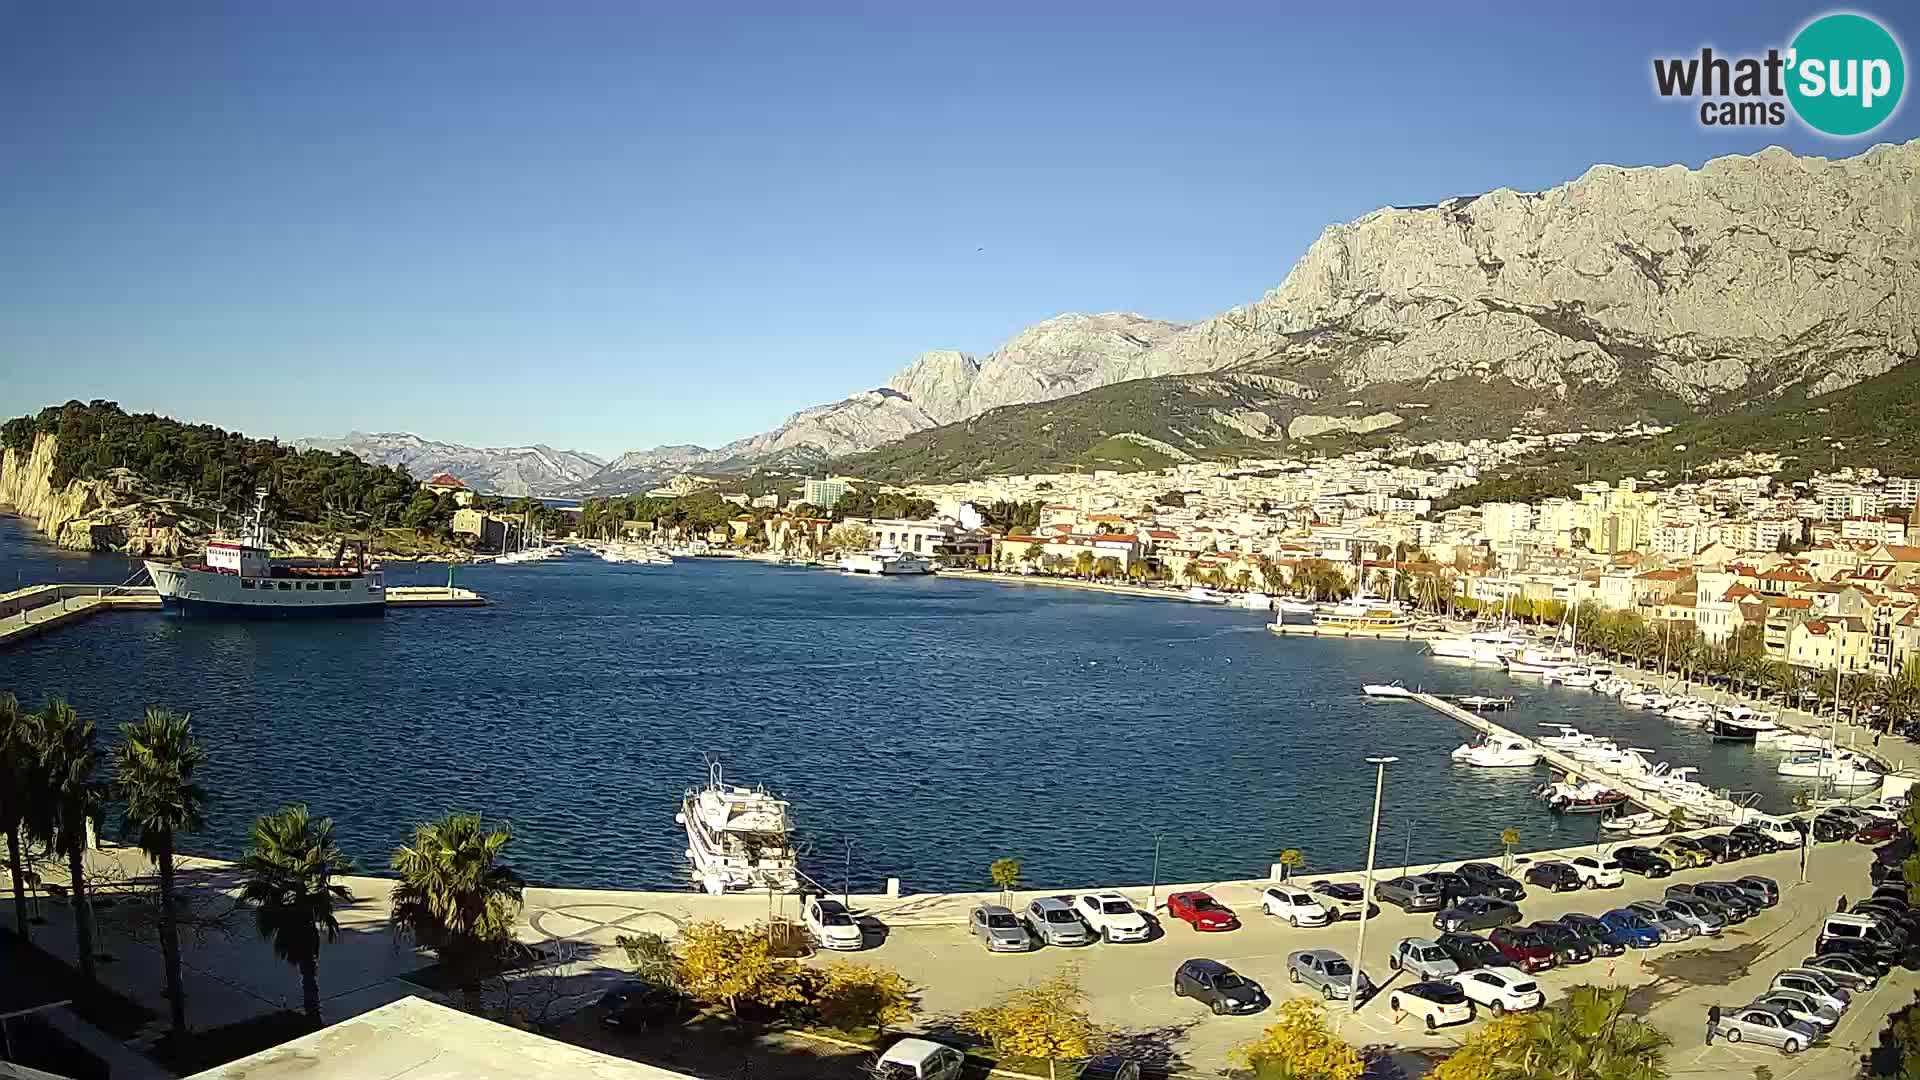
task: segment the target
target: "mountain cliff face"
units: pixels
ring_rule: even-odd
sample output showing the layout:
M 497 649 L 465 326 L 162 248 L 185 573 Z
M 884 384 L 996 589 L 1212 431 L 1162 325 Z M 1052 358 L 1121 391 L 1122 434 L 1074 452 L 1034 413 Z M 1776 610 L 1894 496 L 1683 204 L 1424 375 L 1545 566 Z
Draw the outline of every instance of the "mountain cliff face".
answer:
M 605 464 L 603 459 L 581 452 L 558 450 L 542 445 L 512 448 L 478 448 L 429 440 L 409 433 L 350 433 L 342 439 L 311 438 L 294 441 L 299 448 L 349 452 L 369 463 L 403 467 L 421 481 L 443 471 L 452 473 L 478 492 L 511 496 L 562 494 L 599 472 Z
M 1071 461 L 1113 435 L 1140 435 L 1194 454 L 1257 440 L 1276 447 L 1289 438 L 1396 427 L 1414 433 L 1499 435 L 1518 423 L 1558 426 L 1677 418 L 1836 392 L 1920 355 L 1920 142 L 1879 146 L 1848 160 L 1798 157 L 1779 149 L 1712 160 L 1700 169 L 1594 167 L 1579 179 L 1544 192 L 1496 191 L 1422 207 L 1384 209 L 1326 230 L 1274 291 L 1255 302 L 1155 339 L 1107 379 L 1167 381 L 1160 389 L 1097 398 L 1107 406 L 1092 410 L 1073 398 L 994 411 L 839 464 L 901 481 L 949 478 L 991 463 L 1039 467 Z M 1016 448 L 1041 430 L 1055 443 L 1045 462 Z

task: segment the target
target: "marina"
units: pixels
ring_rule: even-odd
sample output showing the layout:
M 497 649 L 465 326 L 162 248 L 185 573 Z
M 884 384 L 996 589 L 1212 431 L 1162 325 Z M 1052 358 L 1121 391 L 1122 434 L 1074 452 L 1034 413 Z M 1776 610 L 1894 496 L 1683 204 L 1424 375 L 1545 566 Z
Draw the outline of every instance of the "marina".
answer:
M 1388 776 L 1381 845 L 1407 863 L 1483 855 L 1504 828 L 1518 828 L 1531 848 L 1590 842 L 1594 822 L 1549 814 L 1534 795 L 1546 767 L 1477 769 L 1453 764 L 1461 727 L 1451 713 L 1363 696 L 1361 684 L 1398 682 L 1462 710 L 1467 696 L 1508 702 L 1500 724 L 1514 733 L 1565 723 L 1694 767 L 1711 786 L 1760 793 L 1763 807 L 1785 811 L 1812 782 L 1775 775 L 1778 756 L 1719 742 L 1594 692 L 1513 679 L 1498 669 L 1434 662 L 1417 642 L 1273 637 L 1262 614 L 1215 603 L 1151 603 L 1098 589 L 981 587 L 980 574 L 872 578 L 750 560 L 677 559 L 670 565 L 618 564 L 577 553 L 555 560 L 460 570 L 460 584 L 488 601 L 459 617 L 232 623 L 183 620 L 136 608 L 6 650 L 9 687 L 28 704 L 61 693 L 107 724 L 159 702 L 191 713 L 210 745 L 209 779 L 227 793 L 194 843 L 198 854 L 231 855 L 257 809 L 313 795 L 313 770 L 326 765 L 328 807 L 351 854 L 379 861 L 415 817 L 444 810 L 483 782 L 514 827 L 521 866 L 535 880 L 587 887 L 687 888 L 687 836 L 672 820 L 706 750 L 792 806 L 800 867 L 822 880 L 877 892 L 890 877 L 916 891 L 982 888 L 986 864 L 1017 852 L 1036 887 L 1147 878 L 1160 834 L 1162 877 L 1196 881 L 1263 874 L 1276 849 L 1303 846 L 1313 867 L 1362 865 L 1372 784 L 1352 764 L 1376 748 L 1402 757 Z M 13 547 L 14 564 L 42 581 L 124 581 L 125 560 Z M 444 565 L 388 563 L 389 591 L 445 588 Z M 22 542 L 17 522 L 0 519 L 0 544 Z M 1184 811 L 1234 792 L 1212 815 Z

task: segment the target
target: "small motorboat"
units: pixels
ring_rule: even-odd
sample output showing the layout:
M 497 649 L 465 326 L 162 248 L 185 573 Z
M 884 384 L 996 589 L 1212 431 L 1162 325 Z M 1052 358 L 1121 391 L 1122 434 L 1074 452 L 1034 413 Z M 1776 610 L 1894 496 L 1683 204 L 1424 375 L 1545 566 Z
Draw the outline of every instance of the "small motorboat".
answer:
M 1757 748 L 1785 752 L 1799 753 L 1816 752 L 1824 749 L 1826 745 L 1825 740 L 1813 735 L 1795 731 L 1785 727 L 1777 727 L 1770 731 L 1763 731 L 1756 735 L 1755 744 Z
M 1496 697 L 1484 695 L 1464 695 L 1455 700 L 1457 705 L 1468 710 L 1478 712 L 1507 710 L 1513 706 L 1515 700 L 1510 697 Z
M 1655 835 L 1666 830 L 1668 823 L 1665 819 L 1649 811 L 1633 814 L 1609 816 L 1599 826 L 1604 832 L 1617 835 L 1638 836 L 1646 836 Z
M 1599 783 L 1562 781 L 1544 786 L 1537 790 L 1537 795 L 1550 811 L 1557 814 L 1605 813 L 1630 802 L 1627 794 Z
M 1762 732 L 1778 730 L 1778 725 L 1769 714 L 1761 713 L 1740 705 L 1721 706 L 1707 722 L 1707 729 L 1713 739 L 1720 741 L 1754 743 Z
M 1367 697 L 1382 698 L 1412 698 L 1416 692 L 1405 687 L 1402 683 L 1397 681 L 1387 684 L 1367 684 L 1363 686 L 1363 692 Z
M 1510 736 L 1490 736 L 1479 744 L 1464 744 L 1452 751 L 1450 756 L 1454 763 L 1487 768 L 1516 768 L 1537 766 L 1544 756 L 1541 751 L 1523 739 Z

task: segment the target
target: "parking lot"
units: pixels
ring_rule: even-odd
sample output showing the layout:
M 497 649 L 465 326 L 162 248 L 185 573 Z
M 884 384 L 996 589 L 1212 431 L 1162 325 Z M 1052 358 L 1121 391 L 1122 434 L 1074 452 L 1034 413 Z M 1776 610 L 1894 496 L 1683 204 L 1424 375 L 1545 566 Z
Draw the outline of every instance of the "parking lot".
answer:
M 1519 906 L 1527 922 L 1579 911 L 1597 915 L 1635 900 L 1658 898 L 1668 884 L 1760 874 L 1775 879 L 1783 890 L 1780 904 L 1712 939 L 1697 938 L 1538 974 L 1549 1003 L 1571 986 L 1589 983 L 1632 987 L 1631 1005 L 1674 1039 L 1670 1057 L 1675 1076 L 1749 1074 L 1755 1064 L 1767 1064 L 1777 1077 L 1854 1076 L 1859 1056 L 1876 1041 L 1886 1013 L 1912 1001 L 1920 976 L 1898 968 L 1873 991 L 1859 996 L 1832 1035 L 1811 1051 L 1791 1058 L 1750 1044 L 1704 1043 L 1707 1008 L 1743 1005 L 1767 987 L 1772 975 L 1812 954 L 1820 923 L 1843 893 L 1855 899 L 1868 893 L 1869 847 L 1852 843 L 1818 844 L 1810 854 L 1806 885 L 1800 883 L 1800 854 L 1787 851 L 1679 873 L 1654 882 L 1629 873 L 1622 888 L 1550 894 L 1533 888 Z M 1040 948 L 1027 954 L 988 954 L 963 926 L 898 926 L 861 958 L 895 967 L 923 988 L 923 1016 L 950 1014 L 985 1004 L 1002 991 L 1073 961 L 1081 966 L 1096 1020 L 1164 1048 L 1173 1064 L 1208 1073 L 1225 1068 L 1228 1049 L 1256 1034 L 1272 1015 L 1216 1016 L 1196 1002 L 1174 997 L 1169 987 L 1176 965 L 1191 956 L 1217 959 L 1262 984 L 1277 1002 L 1307 992 L 1286 980 L 1286 956 L 1295 949 L 1332 948 L 1352 958 L 1359 924 L 1352 920 L 1324 928 L 1295 929 L 1261 914 L 1256 891 L 1245 883 L 1222 885 L 1213 894 L 1241 914 L 1241 929 L 1205 935 L 1162 915 L 1160 930 L 1149 943 Z M 1386 955 L 1401 937 L 1435 935 L 1430 913 L 1406 913 L 1388 904 L 1367 928 L 1365 971 L 1384 990 L 1351 1012 L 1342 1001 L 1328 1006 L 1344 1035 L 1354 1043 L 1412 1049 L 1449 1047 L 1483 1021 L 1428 1034 L 1414 1019 L 1396 1020 L 1386 1004 L 1394 985 Z M 1143 907 L 1149 898 L 1143 893 L 1130 897 Z

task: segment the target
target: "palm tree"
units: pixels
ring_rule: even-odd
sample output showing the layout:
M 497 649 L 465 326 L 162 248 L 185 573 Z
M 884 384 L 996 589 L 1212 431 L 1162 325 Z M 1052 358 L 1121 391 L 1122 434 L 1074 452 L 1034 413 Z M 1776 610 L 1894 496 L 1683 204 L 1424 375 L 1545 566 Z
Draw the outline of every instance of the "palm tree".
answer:
M 78 963 L 83 977 L 91 982 L 95 977 L 92 915 L 88 900 L 84 862 L 92 822 L 98 818 L 103 792 L 95 776 L 99 763 L 94 722 L 80 717 L 65 701 L 53 697 L 30 722 L 34 756 L 24 828 L 28 836 L 67 858 Z
M 521 906 L 524 881 L 499 859 L 512 834 L 508 825 L 489 830 L 478 814 L 452 813 L 439 821 L 416 825 L 412 843 L 395 849 L 390 863 L 400 879 L 393 891 L 390 921 L 398 931 L 434 950 L 451 981 L 460 988 L 467 1009 L 477 1012 L 480 1007 L 480 983 L 499 948 L 509 940 Z
M 1515 1080 L 1561 1080 L 1575 1076 L 1584 1080 L 1663 1080 L 1667 1075 L 1663 1051 L 1671 1039 L 1644 1021 L 1625 1015 L 1626 989 L 1580 986 L 1570 989 L 1557 1006 L 1530 1015 L 1523 1037 L 1500 1052 L 1500 1075 Z
M 340 927 L 334 913 L 335 901 L 352 901 L 351 893 L 332 879 L 352 871 L 352 862 L 334 845 L 331 819 L 311 820 L 305 804 L 294 804 L 255 819 L 251 829 L 251 849 L 238 865 L 244 877 L 239 897 L 253 906 L 256 925 L 261 935 L 271 941 L 276 955 L 300 969 L 305 1014 L 316 1026 L 321 1022 L 317 970 L 322 930 L 328 943 L 336 939 Z
M 25 888 L 25 873 L 22 858 L 22 833 L 33 754 L 29 715 L 21 711 L 14 695 L 0 695 L 0 829 L 6 833 L 8 863 L 15 905 L 15 926 L 22 939 L 27 939 L 30 929 Z
M 184 1038 L 187 1033 L 184 984 L 181 976 L 175 888 L 174 842 L 177 834 L 197 832 L 204 824 L 205 790 L 193 780 L 205 751 L 193 737 L 188 716 L 149 706 L 142 721 L 121 725 L 121 741 L 113 747 L 114 790 L 124 804 L 123 829 L 138 833 L 138 845 L 158 867 L 161 899 L 160 937 L 167 987 L 172 1038 Z

